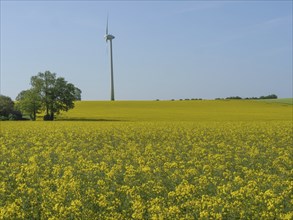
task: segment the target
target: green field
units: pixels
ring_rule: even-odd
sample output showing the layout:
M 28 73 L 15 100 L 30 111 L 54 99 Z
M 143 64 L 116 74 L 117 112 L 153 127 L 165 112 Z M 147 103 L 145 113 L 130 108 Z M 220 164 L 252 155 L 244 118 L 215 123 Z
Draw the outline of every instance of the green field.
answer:
M 293 105 L 293 98 L 283 98 L 281 99 L 276 99 L 262 100 L 260 101 L 264 101 L 270 103 L 279 103 Z
M 179 219 L 293 219 L 292 181 L 293 105 L 271 101 L 234 100 L 198 101 L 82 101 L 76 103 L 76 108 L 59 116 L 57 121 L 0 121 L 0 219 L 61 219 Z
M 113 102 L 107 101 L 85 101 L 77 102 L 75 109 L 71 110 L 68 112 L 64 113 L 57 118 L 60 120 L 74 120 L 127 121 L 248 121 L 285 120 L 292 119 L 292 106 L 288 105 L 283 101 L 281 103 L 277 102 L 267 101 L 262 102 L 258 101 L 244 100 L 198 100 L 194 101 L 117 101 Z

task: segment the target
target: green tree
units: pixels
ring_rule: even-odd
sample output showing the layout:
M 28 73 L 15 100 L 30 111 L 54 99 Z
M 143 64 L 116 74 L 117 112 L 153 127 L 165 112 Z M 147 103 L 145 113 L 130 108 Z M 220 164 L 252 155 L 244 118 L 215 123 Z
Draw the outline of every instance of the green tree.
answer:
M 22 117 L 21 113 L 14 108 L 14 103 L 10 97 L 2 95 L 0 95 L 0 120 L 21 120 L 22 118 Z
M 39 113 L 42 107 L 41 98 L 37 90 L 35 89 L 28 89 L 30 90 L 25 90 L 20 93 L 19 94 L 16 99 L 18 101 L 16 104 L 16 108 L 18 109 L 25 114 L 29 115 L 31 120 L 36 120 L 36 116 L 38 112 Z
M 0 95 L 0 116 L 7 117 L 8 119 L 9 114 L 13 111 L 14 107 L 14 103 L 11 99 L 10 97 L 2 95 Z
M 276 99 L 279 97 L 277 95 L 273 94 L 265 96 L 261 96 L 258 98 L 263 99 Z
M 81 99 L 81 90 L 76 87 L 72 84 L 67 82 L 63 77 L 56 78 L 56 74 L 49 71 L 45 71 L 44 73 L 38 73 L 38 75 L 31 78 L 32 89 L 37 92 L 41 100 L 42 106 L 46 113 L 43 120 L 54 120 L 55 115 L 60 113 L 62 111 L 67 111 L 70 109 L 74 108 L 74 101 Z

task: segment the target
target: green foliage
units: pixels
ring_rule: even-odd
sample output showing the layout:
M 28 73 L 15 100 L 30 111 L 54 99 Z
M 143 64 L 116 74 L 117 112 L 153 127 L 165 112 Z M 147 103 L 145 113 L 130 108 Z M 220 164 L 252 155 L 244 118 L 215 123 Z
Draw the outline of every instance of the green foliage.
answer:
M 10 97 L 2 95 L 0 95 L 0 120 L 20 120 L 22 119 L 22 115 L 19 111 L 14 108 L 14 103 Z
M 265 96 L 260 96 L 260 99 L 277 99 L 278 98 L 277 95 L 273 94 Z
M 241 97 L 237 96 L 232 96 L 230 97 L 225 98 L 227 99 L 243 99 Z
M 20 108 L 26 113 L 30 114 L 31 118 L 35 120 L 36 118 L 36 113 L 41 109 L 45 111 L 44 120 L 54 120 L 56 114 L 58 114 L 62 111 L 67 111 L 70 109 L 74 108 L 74 101 L 81 99 L 81 90 L 76 87 L 72 84 L 67 82 L 63 77 L 56 77 L 56 74 L 49 71 L 45 71 L 44 73 L 39 72 L 37 76 L 31 77 L 31 82 L 32 88 L 23 92 L 19 94 Z
M 249 100 L 264 99 L 277 99 L 278 97 L 277 95 L 273 94 L 265 96 L 260 96 L 259 98 L 257 97 L 247 97 L 242 99 L 245 99 L 247 100 L 251 99 Z M 241 99 L 243 98 L 239 96 L 229 96 L 231 97 L 226 97 L 226 99 Z M 214 100 L 222 100 L 222 98 L 217 98 Z
M 78 101 L 82 100 L 81 99 L 81 94 L 82 92 L 79 88 L 75 87 L 75 93 L 74 91 L 75 96 L 75 100 Z
M 30 119 L 32 120 L 36 120 L 36 114 L 40 112 L 42 106 L 41 99 L 41 98 L 36 89 L 28 89 L 30 90 L 25 90 L 20 93 L 17 97 L 16 100 L 18 101 L 16 105 L 17 108 L 25 114 L 29 115 Z
M 7 117 L 8 117 L 10 113 L 14 110 L 14 103 L 11 99 L 10 97 L 2 95 L 0 95 L 0 116 Z

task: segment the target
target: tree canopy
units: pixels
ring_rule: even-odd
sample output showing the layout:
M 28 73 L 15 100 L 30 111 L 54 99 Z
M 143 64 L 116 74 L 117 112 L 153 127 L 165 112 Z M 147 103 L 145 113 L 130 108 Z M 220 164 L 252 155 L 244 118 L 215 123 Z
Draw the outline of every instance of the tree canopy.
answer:
M 56 73 L 51 73 L 50 71 L 46 71 L 43 73 L 41 72 L 37 75 L 31 77 L 31 89 L 23 91 L 18 95 L 17 99 L 19 102 L 19 107 L 22 111 L 28 113 L 33 120 L 37 119 L 36 118 L 36 113 L 42 110 L 46 112 L 45 113 L 44 120 L 54 120 L 55 115 L 60 113 L 62 111 L 67 111 L 70 109 L 74 108 L 74 101 L 81 100 L 81 90 L 73 85 L 72 83 L 68 83 L 63 77 L 56 77 Z
M 18 102 L 16 103 L 16 107 L 22 111 L 25 114 L 29 115 L 31 120 L 36 120 L 36 116 L 38 112 L 39 113 L 42 107 L 41 98 L 36 89 L 32 89 L 31 87 L 31 89 L 20 92 L 16 99 Z
M 10 97 L 2 95 L 0 95 L 0 120 L 18 120 L 22 119 L 22 116 L 20 112 L 14 108 L 14 103 Z

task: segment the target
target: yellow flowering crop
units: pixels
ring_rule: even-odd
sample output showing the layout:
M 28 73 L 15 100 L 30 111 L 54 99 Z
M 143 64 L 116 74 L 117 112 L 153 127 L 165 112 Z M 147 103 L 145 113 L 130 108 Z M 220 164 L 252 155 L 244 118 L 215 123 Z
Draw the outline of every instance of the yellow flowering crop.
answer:
M 45 122 L 41 121 L 31 122 L 1 122 L 0 169 L 0 219 L 206 219 L 293 219 L 292 196 L 293 185 L 292 178 L 292 145 L 293 137 L 291 117 L 275 119 L 270 118 L 255 120 L 255 118 L 248 120 L 247 114 L 244 120 L 221 120 L 217 121 L 203 120 L 198 121 L 194 120 L 163 120 L 158 122 L 150 120 L 120 121 L 67 121 Z M 281 106 L 279 111 L 288 111 L 288 107 Z M 240 110 L 238 117 L 246 112 Z

